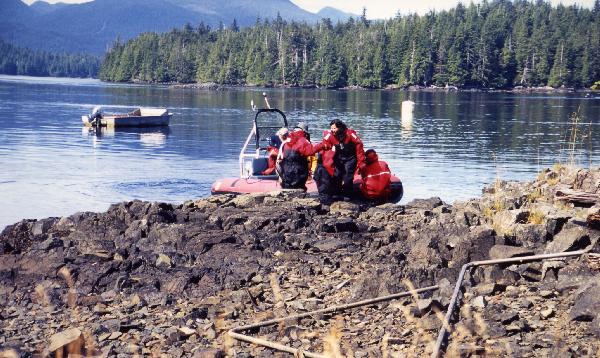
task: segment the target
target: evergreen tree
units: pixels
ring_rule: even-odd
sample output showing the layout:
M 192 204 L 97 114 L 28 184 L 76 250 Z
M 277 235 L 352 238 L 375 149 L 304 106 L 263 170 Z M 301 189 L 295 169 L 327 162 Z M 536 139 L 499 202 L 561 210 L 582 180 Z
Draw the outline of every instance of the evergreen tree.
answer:
M 383 21 L 368 21 L 365 8 L 361 17 L 334 24 L 327 18 L 315 25 L 284 21 L 280 15 L 273 20 L 257 20 L 254 26 L 240 29 L 235 21 L 228 29 L 220 25 L 215 31 L 201 23 L 196 29 L 189 25 L 164 34 L 144 34 L 125 43 L 117 41 L 104 57 L 100 71 L 100 78 L 113 81 L 182 82 L 212 82 L 236 84 L 342 87 L 350 85 L 371 88 L 382 88 L 390 84 L 409 85 L 465 86 L 502 88 L 514 86 L 590 86 L 600 79 L 600 0 L 596 0 L 593 9 L 560 6 L 554 7 L 543 1 L 533 3 L 526 0 L 492 0 L 466 6 L 460 4 L 448 11 L 432 12 L 423 16 L 412 14 Z M 22 53 L 19 61 L 12 61 L 13 56 L 0 57 L 0 65 L 5 72 L 62 73 L 78 66 L 75 60 L 57 64 L 54 57 Z M 41 70 L 48 61 L 55 63 L 47 70 Z

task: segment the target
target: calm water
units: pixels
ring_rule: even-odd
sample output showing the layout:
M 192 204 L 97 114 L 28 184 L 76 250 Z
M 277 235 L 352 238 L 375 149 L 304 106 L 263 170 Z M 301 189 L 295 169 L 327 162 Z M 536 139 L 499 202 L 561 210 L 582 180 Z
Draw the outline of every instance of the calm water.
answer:
M 0 229 L 21 219 L 68 215 L 78 211 L 105 211 L 111 203 L 134 199 L 177 202 L 209 195 L 211 183 L 217 178 L 238 175 L 237 158 L 240 147 L 249 132 L 253 115 L 249 102 L 262 103 L 262 89 L 236 89 L 221 91 L 200 91 L 144 86 L 106 84 L 92 80 L 46 79 L 0 76 Z M 344 91 L 285 89 L 267 89 L 271 104 L 285 111 L 292 122 L 303 120 L 309 124 L 313 138 L 318 138 L 331 118 L 341 118 L 358 131 L 367 148 L 375 148 L 404 183 L 405 195 L 402 201 L 437 196 L 450 203 L 479 195 L 482 187 L 499 176 L 503 179 L 532 179 L 539 170 L 555 163 L 569 161 L 568 137 L 571 129 L 570 114 L 578 110 L 582 119 L 574 162 L 586 167 L 600 165 L 600 98 L 586 98 L 581 94 L 521 95 L 501 93 L 424 93 L 393 91 Z M 100 135 L 89 133 L 81 126 L 80 117 L 97 104 L 115 111 L 125 111 L 137 106 L 168 107 L 174 115 L 169 129 L 103 131 Z M 401 102 L 410 99 L 416 103 L 412 119 L 401 116 Z

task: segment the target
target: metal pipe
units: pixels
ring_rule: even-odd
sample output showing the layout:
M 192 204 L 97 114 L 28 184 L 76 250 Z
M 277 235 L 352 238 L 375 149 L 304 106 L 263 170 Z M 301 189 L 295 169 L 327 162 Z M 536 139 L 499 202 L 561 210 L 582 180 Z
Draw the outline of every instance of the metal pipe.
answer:
M 268 347 L 274 349 L 294 354 L 298 354 L 300 350 L 305 357 L 326 358 L 320 354 L 301 350 L 274 342 L 245 335 L 238 333 L 241 331 L 267 326 L 290 320 L 299 319 L 319 314 L 334 313 L 348 309 L 395 299 L 438 289 L 439 285 L 435 285 L 408 291 L 364 300 L 356 302 L 317 310 L 308 312 L 265 321 L 257 323 L 233 328 L 227 334 L 235 339 Z
M 255 135 L 256 131 L 256 125 L 254 122 L 253 127 L 246 140 L 240 152 L 239 159 L 240 172 L 240 176 L 241 178 L 248 177 L 244 175 L 244 159 L 247 155 L 245 154 L 246 150 L 246 149 L 252 138 Z M 255 157 L 259 157 L 256 154 Z
M 270 348 L 281 351 L 297 355 L 301 352 L 303 356 L 307 357 L 316 358 L 328 358 L 324 355 L 320 354 L 302 350 L 284 345 L 274 342 L 241 334 L 231 331 L 227 333 L 233 338 L 241 341 L 245 341 L 249 343 L 252 343 Z
M 268 109 L 271 109 L 271 107 L 268 101 L 267 95 L 266 92 L 263 92 L 262 94 L 264 98 L 265 103 Z
M 237 327 L 230 330 L 233 332 L 238 332 L 250 329 L 262 327 L 271 325 L 285 321 L 303 318 L 319 314 L 333 313 L 344 310 L 357 307 L 394 299 L 408 296 L 438 289 L 440 286 L 434 285 L 409 291 L 368 299 L 338 306 L 331 307 L 294 315 L 284 317 L 265 321 L 253 324 Z
M 438 357 L 449 326 L 450 319 L 453 313 L 460 291 L 466 270 L 472 267 L 501 264 L 504 263 L 521 263 L 527 261 L 534 261 L 573 256 L 579 256 L 588 252 L 591 250 L 593 245 L 590 245 L 588 248 L 576 251 L 526 256 L 520 257 L 500 259 L 477 261 L 473 261 L 463 265 L 454 289 L 452 297 L 450 301 L 448 309 L 438 335 L 434 349 L 431 357 L 436 358 Z

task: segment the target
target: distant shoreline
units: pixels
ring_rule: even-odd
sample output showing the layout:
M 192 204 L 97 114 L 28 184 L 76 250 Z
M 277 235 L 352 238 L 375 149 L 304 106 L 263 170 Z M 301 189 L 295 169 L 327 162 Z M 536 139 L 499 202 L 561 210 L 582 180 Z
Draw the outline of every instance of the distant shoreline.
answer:
M 383 88 L 369 88 L 357 86 L 335 87 L 302 86 L 280 85 L 222 85 L 212 82 L 207 83 L 191 83 L 187 84 L 179 83 L 147 83 L 145 84 L 167 85 L 172 88 L 184 89 L 207 90 L 219 90 L 231 88 L 292 88 L 309 89 L 342 90 L 351 91 L 355 90 L 366 91 L 375 91 L 379 90 L 388 91 L 452 92 L 498 92 L 521 93 L 600 93 L 600 90 L 594 90 L 587 88 L 555 88 L 547 86 L 539 87 L 528 87 L 518 86 L 511 88 L 502 89 L 488 88 L 466 87 L 447 86 L 447 87 L 414 85 L 406 87 L 394 85 L 390 85 Z M 131 82 L 133 83 L 140 84 L 145 82 Z
M 38 79 L 41 81 L 52 79 L 93 80 L 108 84 L 124 84 L 154 86 L 168 86 L 169 88 L 203 90 L 216 91 L 226 89 L 257 88 L 278 88 L 301 89 L 335 90 L 350 91 L 398 91 L 421 92 L 482 92 L 527 93 L 579 93 L 600 94 L 600 90 L 595 90 L 588 88 L 554 88 L 549 86 L 535 87 L 530 87 L 518 86 L 511 88 L 498 89 L 494 88 L 465 87 L 449 86 L 444 87 L 436 86 L 429 86 L 417 85 L 407 86 L 389 85 L 383 88 L 369 88 L 357 86 L 333 87 L 304 86 L 282 85 L 260 85 L 250 84 L 230 85 L 218 84 L 213 82 L 203 83 L 146 82 L 142 81 L 117 82 L 109 81 L 103 81 L 97 78 L 67 77 L 35 76 L 0 74 L 0 79 L 16 79 L 33 80 Z

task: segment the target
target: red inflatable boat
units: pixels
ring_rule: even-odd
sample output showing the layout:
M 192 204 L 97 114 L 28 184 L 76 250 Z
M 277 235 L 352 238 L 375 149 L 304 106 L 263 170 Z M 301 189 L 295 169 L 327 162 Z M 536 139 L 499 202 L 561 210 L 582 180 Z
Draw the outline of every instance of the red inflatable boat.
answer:
M 211 194 L 220 194 L 233 193 L 238 194 L 268 192 L 282 189 L 276 175 L 259 175 L 268 166 L 267 147 L 269 140 L 280 127 L 288 127 L 287 118 L 283 112 L 275 108 L 262 108 L 256 110 L 253 127 L 243 146 L 239 156 L 240 177 L 234 178 L 222 178 L 213 183 L 211 190 Z M 396 176 L 392 176 L 391 190 L 392 194 L 388 201 L 394 203 L 401 200 L 403 193 L 402 181 Z M 308 193 L 317 193 L 317 185 L 310 177 L 306 184 Z M 362 180 L 357 174 L 354 178 L 354 184 L 357 193 Z M 265 101 L 268 107 L 268 102 L 265 96 Z

